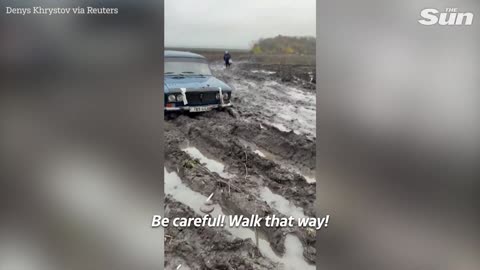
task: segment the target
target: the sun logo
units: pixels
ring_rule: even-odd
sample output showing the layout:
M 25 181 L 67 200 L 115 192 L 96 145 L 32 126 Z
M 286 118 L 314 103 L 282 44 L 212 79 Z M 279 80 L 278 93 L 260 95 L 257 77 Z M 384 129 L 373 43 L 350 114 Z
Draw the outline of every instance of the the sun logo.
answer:
M 421 24 L 429 26 L 437 24 L 445 26 L 448 25 L 472 25 L 474 16 L 474 14 L 469 12 L 463 13 L 457 12 L 458 8 L 448 8 L 443 12 L 439 12 L 437 9 L 430 8 L 421 10 L 420 16 L 423 18 L 417 21 Z

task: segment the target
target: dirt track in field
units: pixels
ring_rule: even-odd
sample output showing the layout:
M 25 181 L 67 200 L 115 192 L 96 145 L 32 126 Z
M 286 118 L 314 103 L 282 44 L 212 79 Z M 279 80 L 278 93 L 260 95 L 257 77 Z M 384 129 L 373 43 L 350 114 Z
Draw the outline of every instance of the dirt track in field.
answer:
M 207 197 L 214 192 L 215 214 L 235 214 L 242 215 L 311 217 L 315 216 L 314 202 L 316 189 L 315 177 L 315 92 L 314 67 L 304 66 L 263 65 L 257 63 L 241 62 L 226 70 L 219 62 L 210 65 L 215 76 L 223 80 L 234 88 L 233 99 L 234 108 L 223 111 L 215 111 L 199 114 L 184 115 L 165 121 L 166 162 L 165 167 L 165 193 L 169 196 L 166 201 L 166 216 L 184 216 L 201 215 L 199 208 Z M 254 229 L 208 228 L 189 228 L 181 229 L 170 227 L 166 229 L 165 256 L 165 269 L 174 269 L 182 263 L 182 269 L 314 269 L 315 253 L 315 231 L 297 228 L 263 228 L 259 231 L 260 245 L 255 247 Z

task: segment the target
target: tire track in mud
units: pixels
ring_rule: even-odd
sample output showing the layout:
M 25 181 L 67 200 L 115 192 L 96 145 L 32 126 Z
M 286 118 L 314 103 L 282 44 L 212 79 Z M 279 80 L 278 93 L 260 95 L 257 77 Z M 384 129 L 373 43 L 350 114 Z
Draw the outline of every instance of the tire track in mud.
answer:
M 166 126 L 171 132 L 175 128 L 180 134 L 176 134 L 177 138 L 183 137 L 183 142 L 176 142 L 181 146 L 185 146 L 188 142 L 227 166 L 227 172 L 233 175 L 243 176 L 247 175 L 250 180 L 258 183 L 262 187 L 268 187 L 274 193 L 281 195 L 298 207 L 302 208 L 307 216 L 315 216 L 315 210 L 314 206 L 316 187 L 316 183 L 308 183 L 306 178 L 297 172 L 290 170 L 279 162 L 263 157 L 242 142 L 247 140 L 251 144 L 257 144 L 256 138 L 261 139 L 257 142 L 269 151 L 274 152 L 286 163 L 288 162 L 290 167 L 300 167 L 313 169 L 315 160 L 315 149 L 314 142 L 305 140 L 293 133 L 287 133 L 285 138 L 275 129 L 263 129 L 256 125 L 248 124 L 232 117 L 224 112 L 213 112 L 193 118 L 181 116 Z M 292 140 L 292 136 L 298 138 Z
M 263 217 L 274 215 L 278 217 L 286 217 L 275 209 L 270 207 L 266 202 L 259 199 L 255 192 L 259 188 L 258 183 L 247 181 L 242 177 L 234 177 L 227 179 L 221 178 L 218 174 L 209 172 L 203 165 L 194 160 L 177 146 L 169 147 L 167 154 L 170 157 L 165 165 L 170 170 L 175 171 L 185 185 L 192 190 L 201 194 L 206 197 L 214 192 L 213 201 L 217 203 L 225 213 L 248 216 L 253 215 L 257 215 Z M 315 232 L 310 230 L 298 228 L 264 228 L 258 229 L 270 244 L 270 246 L 277 255 L 271 256 L 272 251 L 266 254 L 275 261 L 279 257 L 283 256 L 287 250 L 285 243 L 288 235 L 292 234 L 298 237 L 303 246 L 303 255 L 305 259 L 300 258 L 301 262 L 304 260 L 314 263 L 315 257 Z M 297 255 L 295 258 L 298 263 L 299 259 Z
M 260 199 L 262 190 L 267 187 L 275 194 L 279 194 L 302 210 L 306 216 L 314 216 L 315 184 L 310 184 L 300 175 L 284 169 L 276 163 L 258 155 L 251 149 L 245 147 L 235 135 L 238 121 L 225 112 L 213 112 L 192 118 L 185 116 L 181 116 L 174 120 L 166 123 L 166 167 L 177 172 L 182 180 L 192 189 L 206 196 L 217 190 L 221 190 L 219 204 L 233 214 L 242 214 L 247 216 L 252 214 L 284 216 L 281 212 L 267 204 L 264 200 Z M 288 234 L 292 233 L 298 236 L 304 246 L 304 256 L 308 262 L 314 263 L 315 257 L 315 232 L 304 229 L 292 228 L 265 229 L 264 234 L 277 254 L 283 254 L 285 250 L 285 239 Z M 233 177 L 229 179 L 223 178 L 216 174 L 209 173 L 205 167 L 194 160 L 183 150 L 189 143 L 195 146 L 203 153 L 207 153 L 226 165 L 226 172 Z M 261 129 L 258 124 L 253 126 L 268 134 L 268 130 L 273 131 L 269 136 L 277 136 L 277 129 Z M 309 165 L 306 161 L 301 164 Z

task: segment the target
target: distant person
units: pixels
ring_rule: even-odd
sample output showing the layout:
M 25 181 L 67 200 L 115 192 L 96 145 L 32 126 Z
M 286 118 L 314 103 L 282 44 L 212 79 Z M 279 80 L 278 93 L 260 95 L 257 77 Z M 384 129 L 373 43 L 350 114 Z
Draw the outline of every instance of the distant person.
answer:
M 224 60 L 226 68 L 228 68 L 231 64 L 231 56 L 229 52 L 230 51 L 225 51 L 224 58 Z

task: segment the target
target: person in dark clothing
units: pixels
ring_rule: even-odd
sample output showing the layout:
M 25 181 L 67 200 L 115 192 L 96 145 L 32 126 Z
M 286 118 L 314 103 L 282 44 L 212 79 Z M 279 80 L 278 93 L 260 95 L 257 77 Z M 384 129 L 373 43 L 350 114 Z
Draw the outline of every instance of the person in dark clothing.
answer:
M 231 56 L 229 52 L 227 51 L 225 51 L 224 58 L 224 60 L 226 68 L 227 68 L 231 65 L 230 60 L 231 60 Z

